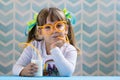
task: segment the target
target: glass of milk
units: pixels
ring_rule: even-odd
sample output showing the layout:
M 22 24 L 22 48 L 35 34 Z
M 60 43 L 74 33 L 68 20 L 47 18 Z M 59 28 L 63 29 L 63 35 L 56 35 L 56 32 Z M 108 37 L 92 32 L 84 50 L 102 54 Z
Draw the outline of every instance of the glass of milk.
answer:
M 35 76 L 43 76 L 43 61 L 39 59 L 37 54 L 34 52 L 32 56 L 31 63 L 35 63 L 38 67 L 38 71 L 33 75 Z

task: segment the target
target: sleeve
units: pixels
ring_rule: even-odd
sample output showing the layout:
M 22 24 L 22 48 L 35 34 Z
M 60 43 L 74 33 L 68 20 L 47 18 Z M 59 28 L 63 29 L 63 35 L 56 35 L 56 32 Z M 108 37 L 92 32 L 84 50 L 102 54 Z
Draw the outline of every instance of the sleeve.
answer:
M 60 74 L 60 76 L 71 76 L 73 73 L 75 68 L 77 56 L 77 52 L 75 48 L 72 46 L 70 46 L 66 52 L 66 56 L 64 56 L 60 49 L 61 48 L 56 47 L 54 48 L 50 51 L 54 61 L 55 61 L 55 64 Z
M 14 76 L 15 75 L 19 75 L 23 68 L 31 62 L 31 58 L 32 56 L 31 51 L 32 53 L 32 48 L 30 47 L 26 47 L 28 48 L 25 48 L 19 59 L 17 61 L 15 65 L 14 64 L 12 71 Z

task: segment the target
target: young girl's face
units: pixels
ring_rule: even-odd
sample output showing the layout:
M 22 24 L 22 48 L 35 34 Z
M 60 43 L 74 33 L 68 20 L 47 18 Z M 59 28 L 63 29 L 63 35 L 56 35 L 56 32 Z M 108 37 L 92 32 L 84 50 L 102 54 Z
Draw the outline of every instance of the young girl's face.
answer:
M 56 41 L 61 40 L 60 38 L 66 39 L 66 36 L 68 32 L 68 28 L 66 24 L 66 21 L 56 21 L 58 20 L 51 22 L 53 21 L 48 20 L 50 19 L 48 18 L 47 17 L 46 24 L 42 26 L 42 34 L 44 38 L 45 42 L 50 43 L 50 44 Z

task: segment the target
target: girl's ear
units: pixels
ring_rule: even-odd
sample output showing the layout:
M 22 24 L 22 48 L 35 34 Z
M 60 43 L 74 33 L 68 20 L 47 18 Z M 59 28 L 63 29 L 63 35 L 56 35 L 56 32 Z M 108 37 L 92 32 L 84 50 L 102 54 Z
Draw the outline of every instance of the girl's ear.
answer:
M 39 35 L 42 35 L 42 31 L 43 30 L 39 29 L 37 31 Z
M 42 30 L 41 29 L 37 29 L 36 32 L 36 36 L 38 39 L 42 39 L 43 38 L 42 34 Z

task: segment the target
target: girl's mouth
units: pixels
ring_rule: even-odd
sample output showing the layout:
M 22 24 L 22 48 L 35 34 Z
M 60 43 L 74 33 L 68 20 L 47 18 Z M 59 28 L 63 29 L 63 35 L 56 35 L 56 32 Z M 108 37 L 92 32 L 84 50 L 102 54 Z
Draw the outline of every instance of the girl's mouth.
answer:
M 58 34 L 54 34 L 50 37 L 55 38 L 57 38 L 61 36 Z
M 51 38 L 58 38 L 60 36 L 54 36 Z
M 57 39 L 65 41 L 65 39 L 61 36 L 54 36 L 51 38 L 56 39 Z

